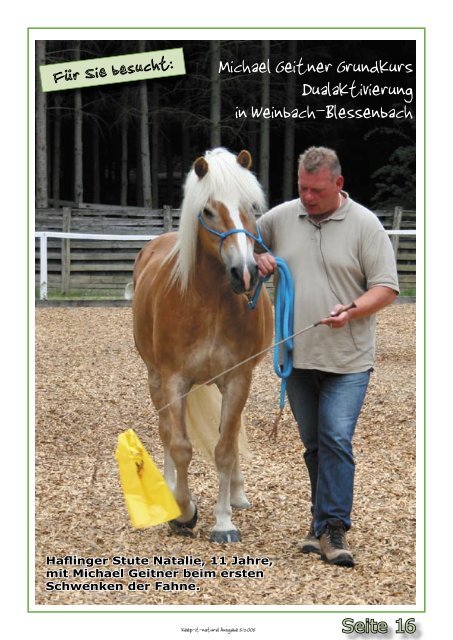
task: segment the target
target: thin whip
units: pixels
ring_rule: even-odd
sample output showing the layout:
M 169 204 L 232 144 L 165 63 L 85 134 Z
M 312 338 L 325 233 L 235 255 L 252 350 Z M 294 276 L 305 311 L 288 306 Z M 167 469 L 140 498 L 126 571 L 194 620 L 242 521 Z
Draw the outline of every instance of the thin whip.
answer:
M 189 391 L 157 410 L 158 415 L 160 413 L 175 403 L 183 399 L 199 388 L 213 383 L 215 380 L 259 356 L 264 354 L 272 349 L 297 336 L 319 325 L 323 321 L 320 320 L 280 340 L 275 342 L 270 346 L 238 363 L 227 369 L 201 384 L 193 386 Z M 342 309 L 335 314 L 331 314 L 331 317 L 334 317 L 357 306 L 353 301 L 352 303 Z

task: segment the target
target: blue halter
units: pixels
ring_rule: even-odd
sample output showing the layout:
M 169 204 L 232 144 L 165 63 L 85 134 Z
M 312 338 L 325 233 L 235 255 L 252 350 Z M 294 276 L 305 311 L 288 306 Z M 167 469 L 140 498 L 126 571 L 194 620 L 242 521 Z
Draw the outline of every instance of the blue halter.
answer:
M 203 218 L 201 212 L 198 214 L 198 218 L 204 228 L 221 239 L 219 245 L 219 252 L 221 252 L 221 248 L 224 240 L 228 237 L 235 234 L 243 233 L 265 248 L 265 250 L 269 252 L 263 241 L 260 233 L 258 227 L 256 236 L 247 230 L 242 228 L 235 228 L 222 232 L 217 231 L 208 225 Z
M 284 409 L 286 388 L 286 380 L 292 372 L 292 354 L 294 341 L 291 337 L 294 332 L 293 326 L 294 322 L 294 286 L 290 270 L 282 258 L 275 257 L 279 273 L 279 281 L 275 297 L 275 343 L 273 363 L 276 375 L 281 378 L 280 409 Z M 270 249 L 265 245 L 258 228 L 256 236 L 245 229 L 234 228 L 223 232 L 219 232 L 208 225 L 203 218 L 200 211 L 198 218 L 204 228 L 213 234 L 220 238 L 219 247 L 220 254 L 223 242 L 228 237 L 235 234 L 243 233 L 261 246 L 266 252 L 271 253 Z M 260 277 L 253 295 L 248 304 L 249 309 L 255 309 L 263 285 L 271 276 Z M 280 363 L 280 345 L 283 349 L 282 365 Z M 282 345 L 277 343 L 283 341 Z

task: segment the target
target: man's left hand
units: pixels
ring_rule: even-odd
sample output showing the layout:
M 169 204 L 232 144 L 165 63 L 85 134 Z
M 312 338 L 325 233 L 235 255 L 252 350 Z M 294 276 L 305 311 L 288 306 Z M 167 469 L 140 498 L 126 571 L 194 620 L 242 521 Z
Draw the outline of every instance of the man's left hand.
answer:
M 333 329 L 337 329 L 342 327 L 346 325 L 350 320 L 349 311 L 351 307 L 346 305 L 337 304 L 332 310 L 329 317 L 325 318 L 320 321 L 320 324 L 325 324 Z

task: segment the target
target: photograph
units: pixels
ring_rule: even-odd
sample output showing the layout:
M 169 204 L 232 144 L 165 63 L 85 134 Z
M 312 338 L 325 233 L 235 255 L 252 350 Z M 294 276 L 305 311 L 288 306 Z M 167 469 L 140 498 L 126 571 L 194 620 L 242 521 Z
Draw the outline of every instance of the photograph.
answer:
M 413 612 L 424 608 L 424 424 L 420 405 L 420 324 L 424 301 L 424 29 L 150 29 L 29 29 L 30 206 L 28 230 L 34 271 L 30 277 L 33 375 L 29 435 L 31 450 L 29 611 L 290 612 L 343 611 L 342 634 L 417 634 Z M 406 611 L 389 622 L 379 621 L 378 611 Z M 229 625 L 246 633 L 246 619 Z M 209 615 L 204 622 L 214 630 L 219 626 Z

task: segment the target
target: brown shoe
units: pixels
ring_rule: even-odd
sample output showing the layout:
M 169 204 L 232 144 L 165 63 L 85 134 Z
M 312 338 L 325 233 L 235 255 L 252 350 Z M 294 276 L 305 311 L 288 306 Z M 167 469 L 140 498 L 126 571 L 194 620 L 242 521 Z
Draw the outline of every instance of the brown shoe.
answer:
M 326 527 L 319 540 L 322 558 L 329 563 L 345 567 L 353 567 L 355 564 L 353 557 L 346 540 L 345 532 L 345 528 L 342 522 L 337 519 L 330 519 L 327 524 Z
M 320 545 L 320 541 L 316 536 L 314 530 L 313 522 L 312 520 L 309 531 L 303 540 L 299 545 L 299 550 L 303 553 L 312 553 L 321 554 Z

